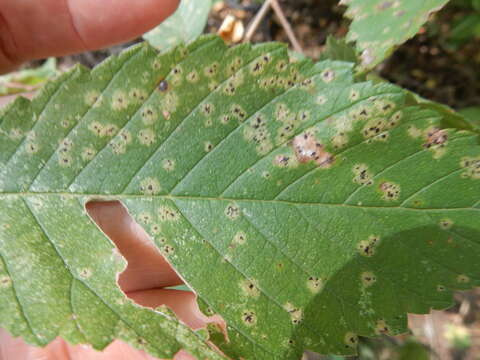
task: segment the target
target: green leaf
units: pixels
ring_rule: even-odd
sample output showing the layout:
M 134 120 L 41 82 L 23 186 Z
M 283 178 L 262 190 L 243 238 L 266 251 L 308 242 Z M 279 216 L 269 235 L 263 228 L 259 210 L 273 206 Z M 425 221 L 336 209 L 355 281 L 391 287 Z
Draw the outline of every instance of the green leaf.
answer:
M 347 41 L 356 41 L 357 50 L 361 53 L 361 66 L 365 69 L 371 69 L 384 60 L 392 52 L 394 47 L 403 43 L 415 35 L 433 12 L 440 10 L 449 0 L 369 0 L 341 0 L 340 4 L 347 5 L 348 9 L 345 15 L 353 20 L 347 36 Z
M 476 127 L 474 122 L 470 121 L 465 114 L 458 112 L 446 105 L 442 104 L 426 99 L 415 93 L 411 91 L 405 90 L 407 94 L 407 103 L 410 105 L 418 105 L 420 108 L 433 110 L 440 114 L 443 118 L 442 127 L 446 127 L 458 129 L 463 130 L 467 130 L 474 131 L 480 134 L 480 128 Z
M 399 348 L 399 360 L 408 360 L 412 359 L 421 360 L 429 360 L 431 355 L 429 350 L 422 344 L 409 339 L 408 341 Z
M 452 45 L 459 46 L 466 43 L 470 41 L 474 38 L 480 36 L 480 14 L 476 13 L 468 14 L 455 22 L 449 35 L 449 39 L 448 40 Z
M 202 34 L 208 19 L 208 15 L 212 5 L 212 0 L 181 0 L 180 5 L 172 16 L 152 30 L 142 36 L 143 38 L 158 49 L 164 51 L 169 49 L 182 43 L 187 43 L 192 41 Z
M 388 84 L 353 83 L 352 64 L 334 61 L 289 63 L 287 47 L 276 43 L 253 46 L 245 44 L 228 49 L 217 37 L 207 37 L 159 56 L 145 44 L 110 60 L 90 72 L 79 68 L 50 84 L 32 104 L 22 98 L 5 110 L 0 122 L 0 253 L 3 263 L 0 285 L 0 325 L 34 343 L 45 344 L 60 334 L 69 341 L 94 343 L 99 349 L 123 333 L 117 324 L 130 334 L 147 327 L 142 333 L 151 354 L 170 354 L 182 347 L 208 358 L 203 336 L 188 330 L 169 316 L 123 302 L 114 280 L 124 263 L 112 255 L 112 246 L 83 210 L 89 200 L 120 200 L 198 296 L 201 309 L 208 315 L 219 313 L 228 323 L 228 341 L 218 330 L 209 326 L 210 340 L 231 358 L 262 359 L 298 359 L 304 349 L 327 354 L 354 354 L 358 335 L 371 336 L 385 332 L 396 334 L 407 330 L 406 312 L 423 313 L 451 305 L 452 291 L 479 285 L 480 231 L 480 150 L 477 134 L 453 129 L 441 129 L 442 115 L 435 111 L 408 105 L 404 91 Z
M 170 310 L 160 306 L 154 311 L 136 305 L 118 289 L 116 275 L 125 268 L 125 263 L 112 244 L 88 217 L 81 197 L 56 194 L 51 197 L 11 196 L 2 191 L 0 218 L 0 325 L 16 336 L 22 336 L 28 343 L 43 347 L 59 335 L 72 343 L 88 343 L 98 350 L 105 348 L 113 339 L 121 339 L 158 357 L 171 357 L 181 349 L 186 349 L 199 358 L 222 358 L 207 345 L 201 332 L 194 332 L 178 321 Z M 84 124 L 92 109 L 94 94 L 107 93 L 139 65 L 156 56 L 152 50 L 142 47 L 125 52 L 119 58 L 111 58 L 90 73 L 86 69 L 79 67 L 48 84 L 32 103 L 21 97 L 0 116 L 0 134 L 1 172 L 5 171 L 21 157 L 29 154 L 31 162 L 43 161 L 59 143 L 47 144 L 62 134 L 74 137 L 79 124 Z M 32 169 L 25 169 L 23 179 L 33 175 Z M 87 152 L 75 147 L 79 156 L 85 156 Z M 65 228 L 65 223 L 74 220 L 75 226 Z M 46 132 L 45 126 L 50 127 L 51 135 Z M 67 136 L 62 146 L 68 146 Z M 80 91 L 75 97 L 72 92 Z M 64 158 L 71 155 L 64 152 Z
M 325 47 L 322 53 L 321 52 L 320 60 L 336 60 L 349 62 L 353 63 L 357 63 L 358 59 L 355 49 L 353 45 L 348 43 L 345 38 L 336 38 L 332 36 L 328 36 L 327 38 Z
M 476 131 L 480 131 L 480 107 L 469 107 L 467 108 L 461 109 L 459 112 L 476 130 Z

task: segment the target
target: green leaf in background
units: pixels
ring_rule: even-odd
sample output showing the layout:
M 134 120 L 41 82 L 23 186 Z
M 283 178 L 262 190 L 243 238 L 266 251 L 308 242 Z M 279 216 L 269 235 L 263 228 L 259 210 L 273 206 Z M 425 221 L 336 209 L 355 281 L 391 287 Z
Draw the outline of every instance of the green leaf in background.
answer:
M 431 352 L 422 344 L 414 341 L 410 339 L 398 349 L 399 355 L 398 360 L 427 360 L 431 359 Z
M 144 44 L 115 57 L 90 72 L 79 67 L 48 86 L 33 102 L 19 99 L 0 116 L 0 272 L 0 325 L 35 344 L 44 345 L 59 335 L 73 343 L 91 343 L 101 349 L 117 336 L 158 356 L 169 356 L 181 346 L 202 359 L 216 357 L 205 344 L 206 334 L 188 330 L 163 309 L 156 311 L 138 307 L 124 298 L 114 279 L 125 263 L 113 253 L 113 246 L 85 213 L 85 204 L 92 200 L 120 200 L 198 296 L 200 307 L 207 315 L 219 314 L 227 321 L 228 339 L 211 327 L 208 338 L 232 359 L 299 359 L 304 349 L 326 354 L 354 354 L 359 337 L 406 332 L 408 313 L 425 313 L 451 305 L 452 291 L 480 285 L 480 147 L 476 133 L 442 128 L 442 115 L 436 111 L 408 105 L 406 93 L 390 84 L 353 83 L 352 64 L 334 61 L 289 63 L 287 46 L 274 43 L 255 46 L 245 44 L 229 49 L 218 37 L 204 37 L 188 46 L 160 55 Z
M 457 21 L 455 23 L 449 35 L 449 43 L 455 46 L 459 46 L 466 43 L 476 37 L 480 37 L 480 13 L 473 13 L 463 17 Z
M 415 35 L 423 24 L 428 20 L 430 14 L 442 8 L 449 0 L 341 0 L 340 3 L 349 6 L 346 14 L 352 21 L 347 37 L 347 41 L 355 41 L 357 48 L 361 55 L 361 66 L 365 69 L 371 69 L 381 62 L 393 51 L 394 47 L 403 43 Z
M 158 49 L 164 51 L 169 49 L 182 43 L 189 43 L 201 35 L 205 27 L 212 4 L 212 0 L 181 0 L 180 4 L 175 13 L 161 24 L 149 32 L 143 35 L 143 38 Z
M 480 107 L 470 107 L 459 110 L 459 114 L 461 115 L 478 131 L 480 131 Z
M 0 76 L 0 96 L 9 95 L 29 91 L 36 89 L 46 81 L 55 77 L 58 73 L 56 59 L 54 58 L 50 58 L 45 61 L 43 65 L 37 68 L 21 70 L 19 71 Z
M 321 52 L 320 60 L 336 60 L 345 61 L 353 63 L 358 63 L 358 58 L 355 49 L 353 45 L 348 43 L 345 38 L 336 38 L 333 36 L 328 36 L 326 42 L 325 47 L 322 53 Z

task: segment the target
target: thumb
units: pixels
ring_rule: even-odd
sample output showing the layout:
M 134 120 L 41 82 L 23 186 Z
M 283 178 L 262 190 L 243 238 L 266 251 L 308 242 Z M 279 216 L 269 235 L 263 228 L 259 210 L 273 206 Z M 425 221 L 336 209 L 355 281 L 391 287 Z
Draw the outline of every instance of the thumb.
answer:
M 11 70 L 25 60 L 45 57 L 62 55 L 104 47 L 132 39 L 149 30 L 169 16 L 178 6 L 179 0 L 64 0 L 1 0 L 0 5 L 0 73 Z

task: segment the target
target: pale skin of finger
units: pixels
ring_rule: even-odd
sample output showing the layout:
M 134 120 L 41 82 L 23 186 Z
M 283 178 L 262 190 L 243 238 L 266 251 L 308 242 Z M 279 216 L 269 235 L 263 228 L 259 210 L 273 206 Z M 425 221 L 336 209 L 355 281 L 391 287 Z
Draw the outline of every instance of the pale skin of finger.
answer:
M 0 73 L 10 71 L 26 60 L 56 56 L 100 48 L 130 40 L 142 34 L 155 26 L 172 14 L 178 5 L 179 0 L 49 0 L 0 0 Z
M 12 337 L 4 330 L 0 328 L 0 359 L 5 360 L 159 360 L 141 351 L 137 350 L 122 342 L 117 340 L 111 344 L 102 352 L 96 351 L 88 346 L 83 345 L 71 346 L 67 344 L 62 340 L 58 338 L 44 348 L 40 348 L 27 345 L 22 339 Z M 175 355 L 174 360 L 194 360 L 194 358 L 185 351 L 180 351 Z
M 174 311 L 181 321 L 195 329 L 204 327 L 206 323 L 221 320 L 216 318 L 208 318 L 199 310 L 195 294 L 191 292 L 165 289 L 160 287 L 172 286 L 183 282 L 180 278 L 160 254 L 146 233 L 137 223 L 133 221 L 124 207 L 118 202 L 89 203 L 87 207 L 89 214 L 101 227 L 104 232 L 115 244 L 128 262 L 127 268 L 123 273 L 128 275 L 120 284 L 123 291 L 134 301 L 143 306 L 154 308 L 160 305 L 166 305 Z M 12 338 L 5 330 L 0 330 L 0 352 L 2 360 L 118 360 L 153 360 L 156 359 L 120 341 L 115 341 L 102 352 L 97 351 L 88 346 L 79 345 L 75 346 L 68 345 L 61 339 L 57 339 L 44 348 L 33 347 L 26 344 L 19 338 Z M 175 360 L 190 360 L 195 359 L 183 350 L 175 355 Z M 126 292 L 124 288 L 141 289 Z M 152 273 L 144 277 L 147 272 Z

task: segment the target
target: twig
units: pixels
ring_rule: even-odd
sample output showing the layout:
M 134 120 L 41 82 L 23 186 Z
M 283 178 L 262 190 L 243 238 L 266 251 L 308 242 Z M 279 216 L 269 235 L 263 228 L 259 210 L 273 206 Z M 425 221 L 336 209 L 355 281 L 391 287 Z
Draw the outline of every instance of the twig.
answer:
M 296 38 L 294 33 L 279 4 L 277 0 L 269 0 L 271 1 L 267 1 L 270 5 L 276 14 L 288 37 L 293 47 L 296 52 L 303 53 L 303 50 L 300 44 Z
M 244 40 L 246 42 L 250 41 L 258 27 L 270 8 L 272 1 L 273 0 L 266 0 L 262 6 L 259 11 L 249 25 L 247 31 L 245 35 Z

